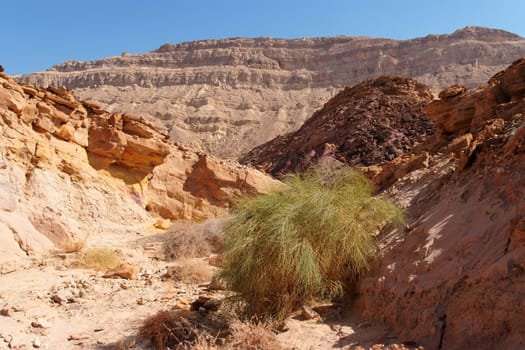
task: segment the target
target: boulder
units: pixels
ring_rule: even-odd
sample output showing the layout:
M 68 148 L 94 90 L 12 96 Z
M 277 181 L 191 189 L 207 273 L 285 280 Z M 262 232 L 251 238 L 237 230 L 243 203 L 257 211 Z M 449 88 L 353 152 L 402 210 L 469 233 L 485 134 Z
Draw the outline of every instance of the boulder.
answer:
M 120 278 L 124 279 L 133 280 L 137 278 L 138 276 L 138 269 L 136 266 L 129 264 L 121 264 L 121 265 L 114 269 L 109 270 L 102 276 L 105 278 Z

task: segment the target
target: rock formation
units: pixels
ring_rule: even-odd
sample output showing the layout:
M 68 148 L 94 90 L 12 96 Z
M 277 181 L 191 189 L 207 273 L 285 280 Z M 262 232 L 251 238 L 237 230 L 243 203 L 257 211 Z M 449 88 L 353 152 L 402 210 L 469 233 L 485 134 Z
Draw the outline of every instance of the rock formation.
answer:
M 525 59 L 520 59 L 503 72 L 495 75 L 482 89 L 468 90 L 459 86 L 453 86 L 442 91 L 439 99 L 426 107 L 425 112 L 436 124 L 437 132 L 410 153 L 383 165 L 366 168 L 379 186 L 392 196 L 406 210 L 408 222 L 406 229 L 382 233 L 380 237 L 380 253 L 367 277 L 361 282 L 358 305 L 364 316 L 388 325 L 400 333 L 402 341 L 416 342 L 428 349 L 515 349 L 525 347 L 525 334 L 523 330 L 523 316 L 525 309 L 525 191 Z
M 323 108 L 317 112 L 297 131 L 279 137 L 255 148 L 239 159 L 241 163 L 248 164 L 261 168 L 275 176 L 281 175 L 287 172 L 305 169 L 320 158 L 329 156 L 352 166 L 372 165 L 387 161 L 407 152 L 414 144 L 422 141 L 434 131 L 432 122 L 423 114 L 423 107 L 432 100 L 432 94 L 426 86 L 408 78 L 382 76 L 378 79 L 366 81 L 350 88 L 346 88 L 325 104 Z
M 219 156 L 233 158 L 277 136 L 295 130 L 341 88 L 384 75 L 395 75 L 411 77 L 434 88 L 440 88 L 457 83 L 470 87 L 478 86 L 516 59 L 525 55 L 525 39 L 505 31 L 476 27 L 468 27 L 448 35 L 430 35 L 423 38 L 401 41 L 362 37 L 307 38 L 290 40 L 266 38 L 211 40 L 191 42 L 175 45 L 167 44 L 152 52 L 137 55 L 124 53 L 120 56 L 88 62 L 65 62 L 44 72 L 18 77 L 21 81 L 43 86 L 49 85 L 73 89 L 81 98 L 97 100 L 107 110 L 114 112 L 128 112 L 145 117 L 154 117 L 164 124 L 172 140 L 198 146 Z
M 0 218 L 0 273 L 28 264 L 30 260 L 54 247 L 60 248 L 72 241 L 82 241 L 89 235 L 107 231 L 116 225 L 127 225 L 152 222 L 158 216 L 168 219 L 200 219 L 225 214 L 233 198 L 267 190 L 278 183 L 257 171 L 231 162 L 227 162 L 170 142 L 167 135 L 161 133 L 143 119 L 126 114 L 115 114 L 104 111 L 94 102 L 80 101 L 68 90 L 57 88 L 44 89 L 17 83 L 5 74 L 0 73 Z

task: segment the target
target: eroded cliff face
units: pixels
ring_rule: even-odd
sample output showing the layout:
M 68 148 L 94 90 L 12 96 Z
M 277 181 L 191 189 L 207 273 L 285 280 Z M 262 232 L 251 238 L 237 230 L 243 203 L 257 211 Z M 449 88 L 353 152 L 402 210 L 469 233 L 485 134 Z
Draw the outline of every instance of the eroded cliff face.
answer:
M 468 27 L 448 35 L 430 35 L 423 38 L 401 41 L 360 37 L 307 38 L 290 40 L 266 38 L 213 40 L 190 42 L 177 45 L 167 44 L 152 52 L 136 55 L 124 53 L 120 56 L 88 62 L 69 62 L 58 65 L 46 71 L 19 77 L 21 81 L 37 85 L 66 87 L 74 90 L 81 98 L 98 100 L 106 110 L 114 112 L 129 112 L 149 118 L 154 117 L 162 123 L 173 140 L 199 147 L 222 157 L 235 157 L 277 136 L 295 130 L 341 88 L 384 75 L 395 75 L 411 77 L 434 88 L 440 88 L 456 83 L 472 87 L 482 84 L 491 76 L 518 58 L 525 55 L 525 39 L 504 31 L 475 27 Z
M 68 242 L 85 240 L 88 235 L 103 233 L 115 225 L 127 225 L 152 224 L 156 218 L 175 219 L 202 219 L 226 214 L 232 200 L 237 197 L 266 191 L 279 183 L 258 171 L 200 153 L 168 141 L 169 136 L 161 133 L 143 119 L 126 114 L 115 114 L 104 111 L 95 102 L 79 101 L 70 91 L 57 88 L 43 89 L 17 83 L 7 75 L 0 73 L 0 218 L 0 274 L 28 264 L 32 259 L 54 248 L 63 248 Z
M 525 333 L 523 329 L 523 317 L 525 310 L 525 161 L 525 59 L 521 59 L 504 71 L 495 75 L 484 88 L 469 90 L 455 85 L 440 93 L 440 99 L 427 106 L 425 112 L 437 126 L 437 132 L 412 152 L 383 165 L 365 168 L 380 187 L 406 209 L 408 224 L 405 230 L 384 233 L 380 237 L 380 253 L 369 275 L 361 282 L 358 306 L 365 317 L 374 319 L 390 326 L 400 333 L 402 341 L 414 341 L 428 349 L 517 349 L 525 346 Z

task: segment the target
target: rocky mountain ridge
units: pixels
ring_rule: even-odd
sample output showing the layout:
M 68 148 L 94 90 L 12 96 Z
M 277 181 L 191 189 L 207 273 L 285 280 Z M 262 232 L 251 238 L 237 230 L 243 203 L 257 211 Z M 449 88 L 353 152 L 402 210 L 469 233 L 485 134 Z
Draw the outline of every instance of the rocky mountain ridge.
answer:
M 434 88 L 441 88 L 457 83 L 472 87 L 477 86 L 518 58 L 525 55 L 525 39 L 505 31 L 476 27 L 468 27 L 448 35 L 430 35 L 423 38 L 402 41 L 362 37 L 307 38 L 289 40 L 272 38 L 208 40 L 173 45 L 167 44 L 151 52 L 137 55 L 124 53 L 120 56 L 89 62 L 68 62 L 55 66 L 47 71 L 18 77 L 19 81 L 44 86 L 50 85 L 73 89 L 81 98 L 98 100 L 105 109 L 115 112 L 127 112 L 158 120 L 165 126 L 172 140 L 198 146 L 222 157 L 236 157 L 254 147 L 282 134 L 295 130 L 341 88 L 385 74 L 412 77 Z

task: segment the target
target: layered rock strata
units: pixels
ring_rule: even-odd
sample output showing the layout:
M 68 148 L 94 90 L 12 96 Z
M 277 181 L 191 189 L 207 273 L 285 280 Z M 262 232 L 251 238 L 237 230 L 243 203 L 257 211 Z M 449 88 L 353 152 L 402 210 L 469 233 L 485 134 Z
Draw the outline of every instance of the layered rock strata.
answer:
M 124 53 L 120 56 L 87 62 L 67 62 L 53 67 L 47 71 L 19 77 L 20 81 L 42 86 L 55 86 L 73 89 L 81 98 L 98 100 L 105 110 L 115 112 L 129 112 L 156 120 L 165 126 L 171 138 L 176 141 L 197 146 L 219 156 L 234 158 L 253 148 L 278 136 L 298 129 L 309 117 L 342 88 L 384 75 L 396 75 L 414 78 L 433 88 L 441 88 L 457 83 L 470 87 L 479 86 L 491 76 L 518 58 L 525 55 L 525 39 L 505 31 L 476 27 L 468 27 L 448 35 L 430 35 L 423 38 L 402 41 L 363 37 L 306 38 L 289 40 L 272 38 L 208 40 L 177 44 L 167 44 L 151 52 L 137 55 Z

